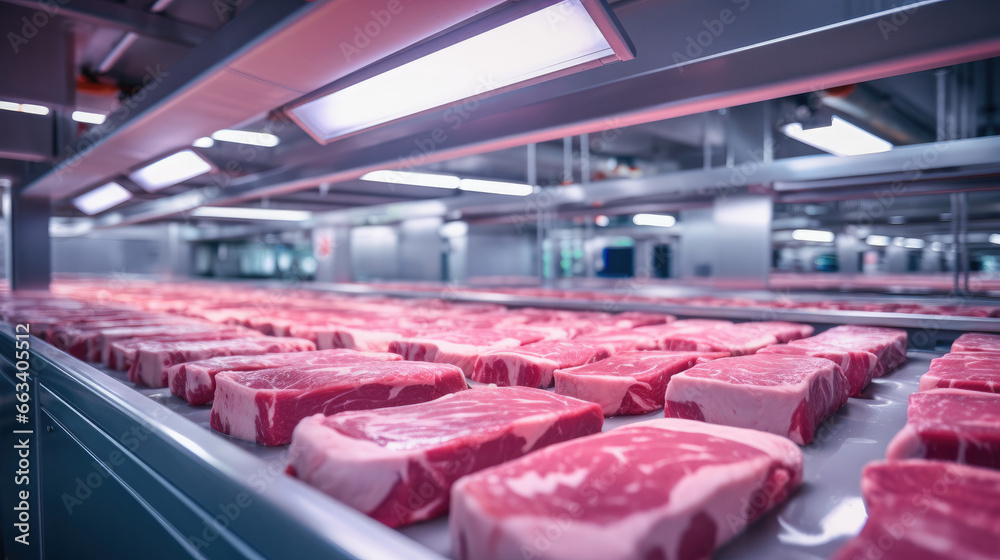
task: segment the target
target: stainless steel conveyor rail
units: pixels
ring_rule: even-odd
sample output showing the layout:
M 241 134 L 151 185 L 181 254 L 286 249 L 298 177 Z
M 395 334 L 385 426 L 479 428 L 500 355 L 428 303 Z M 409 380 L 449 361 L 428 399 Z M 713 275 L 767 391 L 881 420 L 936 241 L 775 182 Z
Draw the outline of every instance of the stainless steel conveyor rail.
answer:
M 208 409 L 191 407 L 161 390 L 141 391 L 31 336 L 31 373 L 37 383 L 32 403 L 38 407 L 32 478 L 38 482 L 40 500 L 33 507 L 41 524 L 37 537 L 45 558 L 252 559 L 309 558 L 371 560 L 442 560 L 441 556 L 283 474 L 286 450 L 241 444 L 205 428 L 194 418 L 177 413 L 181 406 L 207 418 Z M 9 325 L 0 325 L 0 446 L 0 504 L 14 504 L 11 441 L 14 422 L 14 333 Z M 3 507 L 4 548 L 13 553 L 9 517 L 11 508 Z

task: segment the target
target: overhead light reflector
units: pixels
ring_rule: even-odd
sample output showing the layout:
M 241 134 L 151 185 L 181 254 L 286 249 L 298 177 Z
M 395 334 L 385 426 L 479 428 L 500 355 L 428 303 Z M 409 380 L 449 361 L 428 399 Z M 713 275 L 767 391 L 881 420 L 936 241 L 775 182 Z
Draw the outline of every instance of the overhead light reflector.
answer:
M 792 231 L 792 237 L 794 240 L 826 243 L 835 241 L 835 235 L 833 232 L 820 230 L 798 229 Z
M 175 153 L 132 173 L 129 177 L 147 192 L 155 192 L 190 179 L 199 176 L 212 170 L 212 165 L 193 151 L 188 149 Z
M 888 246 L 892 240 L 889 237 L 881 235 L 869 235 L 866 239 L 866 244 L 874 246 Z
M 892 144 L 834 115 L 830 126 L 804 129 L 801 123 L 790 123 L 781 128 L 787 136 L 816 148 L 838 156 L 846 156 L 885 152 L 892 149 Z
M 633 224 L 641 226 L 670 227 L 676 224 L 676 219 L 670 215 L 646 214 L 636 214 L 633 218 Z
M 106 115 L 82 111 L 74 111 L 71 115 L 73 121 L 90 124 L 103 124 L 106 119 Z
M 377 170 L 364 175 L 360 178 L 367 181 L 437 188 L 455 189 L 459 188 L 460 180 L 457 176 L 438 174 L 385 170 Z
M 130 199 L 133 197 L 133 194 L 116 182 L 109 182 L 73 199 L 72 204 L 82 212 L 88 215 L 93 215 L 98 214 Z
M 291 116 L 319 142 L 325 143 L 335 138 L 400 118 L 518 84 L 600 65 L 608 61 L 631 59 L 633 55 L 619 27 L 602 3 L 585 0 L 566 0 L 512 20 L 509 11 L 500 11 L 490 18 L 505 19 L 478 35 L 468 36 L 469 26 L 441 37 L 421 48 L 431 52 L 363 80 L 346 86 L 335 84 L 324 94 L 290 109 Z M 490 25 L 490 19 L 482 19 L 468 25 L 483 27 Z M 584 8 L 585 1 L 592 9 Z
M 225 129 L 217 131 L 211 135 L 211 138 L 218 141 L 237 143 L 261 147 L 273 147 L 279 145 L 279 138 L 272 134 L 267 133 Z
M 988 239 L 989 243 L 993 244 L 1000 245 L 1000 234 L 995 233 L 990 235 Z
M 199 148 L 210 148 L 214 146 L 215 142 L 211 137 L 202 137 L 195 140 L 192 145 Z
M 533 192 L 533 187 L 525 184 L 483 180 L 471 179 L 461 179 L 459 183 L 459 189 L 466 191 L 470 191 L 515 196 L 527 196 Z
M 49 108 L 40 105 L 28 104 L 23 104 L 5 101 L 0 101 L 0 110 L 4 110 L 39 115 L 47 115 L 49 112 Z
M 224 207 L 217 207 L 206 206 L 193 209 L 190 214 L 199 217 L 252 220 L 299 221 L 311 219 L 312 213 L 307 211 L 283 210 L 278 209 L 256 208 Z
M 903 242 L 903 247 L 910 249 L 923 249 L 925 246 L 925 241 L 921 239 L 917 238 L 906 238 Z

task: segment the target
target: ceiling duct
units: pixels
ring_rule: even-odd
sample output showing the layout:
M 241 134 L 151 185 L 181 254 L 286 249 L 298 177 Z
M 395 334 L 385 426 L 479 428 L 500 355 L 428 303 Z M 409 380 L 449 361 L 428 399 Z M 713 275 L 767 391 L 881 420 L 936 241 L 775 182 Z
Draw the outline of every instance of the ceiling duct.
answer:
M 932 142 L 936 139 L 932 128 L 919 122 L 899 108 L 890 97 L 879 92 L 870 86 L 863 84 L 854 84 L 815 92 L 823 104 L 831 109 L 848 116 L 866 125 L 874 133 L 895 145 L 902 145 Z

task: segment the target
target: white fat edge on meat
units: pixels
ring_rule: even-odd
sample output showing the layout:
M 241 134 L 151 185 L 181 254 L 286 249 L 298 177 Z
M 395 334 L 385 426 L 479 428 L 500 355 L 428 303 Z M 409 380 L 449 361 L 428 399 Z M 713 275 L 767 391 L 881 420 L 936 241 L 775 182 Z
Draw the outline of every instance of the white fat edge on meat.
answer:
M 388 449 L 370 441 L 352 438 L 322 424 L 325 416 L 319 414 L 302 420 L 293 432 L 290 456 L 298 477 L 328 494 L 365 513 L 371 512 L 383 502 L 398 481 L 405 481 L 411 461 L 425 459 L 425 453 L 420 450 L 406 450 Z
M 231 436 L 250 441 L 256 441 L 256 421 L 258 410 L 255 400 L 256 390 L 250 389 L 243 385 L 232 381 L 220 375 L 217 379 L 217 386 L 212 409 L 218 416 L 223 426 L 228 425 Z
M 675 487 L 667 504 L 635 512 L 618 521 L 607 524 L 566 520 L 559 526 L 562 538 L 552 539 L 544 553 L 546 558 L 569 560 L 584 557 L 602 558 L 607 560 L 639 558 L 642 549 L 664 547 L 668 558 L 674 558 L 691 516 L 702 510 L 716 522 L 716 547 L 733 536 L 731 521 L 742 519 L 746 503 L 755 491 L 764 485 L 772 461 L 783 462 L 771 451 L 767 456 L 736 463 L 701 468 L 687 476 Z M 486 554 L 485 558 L 504 558 L 522 550 L 522 545 L 530 546 L 537 539 L 538 529 L 551 522 L 553 516 L 517 515 L 503 518 L 499 525 L 504 529 L 498 541 L 507 547 L 495 554 Z M 484 523 L 483 518 L 487 526 L 475 531 L 489 538 L 480 538 L 480 543 L 493 541 L 495 533 L 496 519 L 485 519 L 477 504 L 467 504 L 474 510 L 479 510 L 481 514 L 459 518 L 452 516 L 453 527 L 458 524 Z M 606 446 L 600 451 L 623 458 L 620 447 Z M 554 491 L 557 481 L 549 473 L 545 479 Z M 529 499 L 542 493 L 543 488 L 536 486 Z M 713 480 L 726 482 L 715 486 L 710 485 Z M 677 522 L 664 522 L 672 518 Z M 574 481 L 578 475 L 573 470 Z M 742 529 L 737 522 L 736 530 Z
M 749 428 L 780 435 L 787 435 L 791 429 L 795 412 L 808 393 L 808 386 L 803 384 L 771 386 L 738 385 L 711 378 L 689 378 L 682 373 L 673 377 L 667 387 L 666 400 L 678 402 L 692 401 L 698 404 L 706 422 L 745 428 Z M 753 399 L 754 406 L 746 406 L 747 401 Z
M 628 376 L 588 375 L 574 375 L 570 373 L 562 378 L 569 383 L 572 388 L 572 396 L 601 405 L 603 413 L 607 416 L 616 412 L 631 389 L 637 385 L 649 388 L 649 384 L 642 383 Z

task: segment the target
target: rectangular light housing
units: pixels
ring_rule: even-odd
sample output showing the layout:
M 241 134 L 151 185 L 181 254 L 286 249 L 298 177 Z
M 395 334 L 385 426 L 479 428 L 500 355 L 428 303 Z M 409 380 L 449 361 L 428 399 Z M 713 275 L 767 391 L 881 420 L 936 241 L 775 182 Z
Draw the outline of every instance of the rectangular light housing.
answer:
M 269 133 L 225 129 L 217 131 L 211 135 L 211 139 L 218 141 L 237 143 L 261 147 L 273 147 L 279 145 L 279 137 Z
M 632 220 L 635 225 L 642 226 L 667 227 L 671 227 L 676 224 L 676 219 L 670 215 L 646 214 L 641 213 L 634 215 Z
M 887 141 L 864 130 L 834 115 L 830 126 L 810 128 L 803 128 L 802 123 L 790 123 L 782 127 L 782 131 L 789 137 L 819 149 L 838 156 L 849 156 L 885 152 L 891 150 L 893 145 Z
M 532 193 L 534 189 L 531 185 L 524 184 L 495 181 L 472 179 L 460 179 L 459 186 L 459 190 L 514 196 L 526 196 Z
M 155 192 L 201 175 L 212 170 L 214 166 L 193 151 L 188 149 L 173 154 L 137 170 L 128 176 L 136 183 L 147 192 Z
M 93 215 L 98 214 L 115 206 L 133 198 L 133 194 L 116 182 L 109 182 L 73 199 L 72 204 L 79 210 L 88 215 Z
M 300 221 L 308 220 L 312 217 L 312 213 L 307 211 L 286 210 L 261 208 L 221 207 L 204 206 L 193 209 L 191 215 L 199 217 L 250 220 Z
M 1000 245 L 1000 234 L 995 233 L 990 235 L 988 239 L 989 243 L 993 244 Z
M 74 121 L 89 124 L 103 124 L 106 119 L 106 116 L 102 114 L 82 111 L 74 111 L 71 116 Z
M 792 231 L 792 236 L 793 240 L 827 243 L 835 241 L 835 233 L 828 231 L 804 229 L 797 229 Z
M 457 176 L 438 174 L 385 170 L 378 170 L 367 173 L 360 178 L 366 181 L 405 185 L 451 189 L 455 189 L 459 188 L 460 180 Z
M 0 101 L 0 110 L 4 110 L 39 115 L 46 115 L 50 112 L 49 108 L 40 105 L 16 103 L 7 101 Z
M 631 59 L 634 55 L 613 14 L 601 0 L 565 0 L 512 19 L 513 9 L 524 11 L 528 2 L 516 2 L 514 7 L 479 19 L 456 31 L 428 42 L 386 62 L 395 66 L 363 79 L 341 80 L 324 89 L 315 97 L 289 109 L 290 116 L 320 143 L 411 115 L 504 89 L 600 65 L 610 61 Z M 469 29 L 486 29 L 470 36 Z

